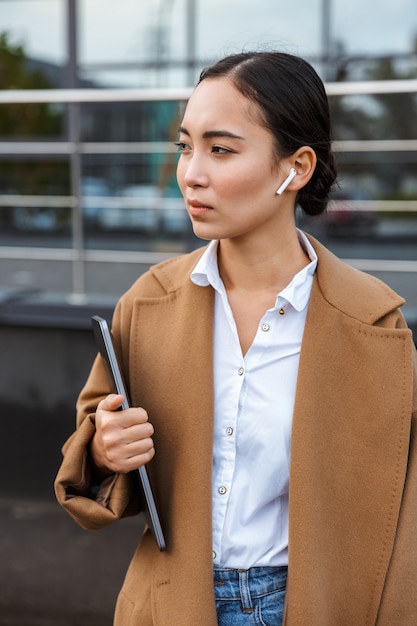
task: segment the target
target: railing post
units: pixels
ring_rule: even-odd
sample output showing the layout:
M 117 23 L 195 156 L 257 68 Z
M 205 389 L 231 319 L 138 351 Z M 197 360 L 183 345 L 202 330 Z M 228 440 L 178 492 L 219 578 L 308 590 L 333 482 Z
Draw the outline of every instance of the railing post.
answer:
M 72 288 L 74 297 L 82 297 L 85 293 L 84 229 L 81 200 L 81 179 L 82 171 L 80 141 L 80 103 L 71 101 L 68 105 L 69 125 L 69 140 L 72 147 L 70 158 L 70 182 L 72 199 L 72 243 L 74 256 L 72 263 Z M 77 57 L 77 0 L 67 0 L 68 20 L 68 87 L 73 89 L 78 87 Z
M 186 44 L 187 66 L 187 86 L 193 86 L 196 79 L 195 75 L 196 53 L 196 19 L 197 11 L 196 4 L 197 0 L 187 0 L 186 5 Z
M 81 162 L 80 139 L 80 105 L 77 103 L 69 103 L 69 131 L 70 141 L 72 145 L 72 152 L 70 156 L 71 192 L 72 198 L 72 246 L 74 255 L 72 263 L 72 287 L 74 295 L 80 296 L 85 294 L 85 269 L 84 250 L 85 246 L 84 237 L 84 230 L 81 199 Z

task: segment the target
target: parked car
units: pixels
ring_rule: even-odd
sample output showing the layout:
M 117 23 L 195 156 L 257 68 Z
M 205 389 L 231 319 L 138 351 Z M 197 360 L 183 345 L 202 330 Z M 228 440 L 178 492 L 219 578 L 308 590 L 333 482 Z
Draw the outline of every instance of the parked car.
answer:
M 111 190 L 109 185 L 105 179 L 97 177 L 84 177 L 81 182 L 81 190 L 83 214 L 87 228 L 92 227 L 100 226 L 102 214 L 105 209 L 105 202 L 102 201 L 102 198 L 107 198 L 111 196 Z
M 151 185 L 129 185 L 117 191 L 115 195 L 117 200 L 114 206 L 110 206 L 104 209 L 100 217 L 100 224 L 104 229 L 113 230 L 117 230 L 132 229 L 151 234 L 157 231 L 160 223 L 160 216 L 158 210 L 160 205 L 161 195 L 157 186 Z
M 184 201 L 182 196 L 174 197 L 168 197 L 166 196 L 162 198 L 161 207 L 162 207 L 161 224 L 161 231 L 169 235 L 180 236 L 186 234 L 191 227 L 191 223 L 186 210 Z
M 369 237 L 375 235 L 378 222 L 378 218 L 376 212 L 360 207 L 360 200 L 367 200 L 360 194 L 345 190 L 340 190 L 331 194 L 331 199 L 326 216 L 326 232 L 328 236 L 337 238 L 354 236 L 363 237 Z
M 14 208 L 13 215 L 13 224 L 16 229 L 20 231 L 35 231 L 48 232 L 56 230 L 57 226 L 57 220 L 53 210 L 43 209 L 36 207 L 26 207 L 18 206 Z

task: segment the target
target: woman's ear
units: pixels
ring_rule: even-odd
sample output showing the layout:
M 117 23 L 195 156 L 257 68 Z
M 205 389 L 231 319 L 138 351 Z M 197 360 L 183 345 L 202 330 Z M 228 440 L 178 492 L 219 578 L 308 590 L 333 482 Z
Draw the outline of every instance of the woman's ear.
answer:
M 291 183 L 290 188 L 292 190 L 298 190 L 304 187 L 312 177 L 316 167 L 317 159 L 315 151 L 310 146 L 303 146 L 296 151 L 289 159 L 289 165 L 296 170 L 297 174 Z

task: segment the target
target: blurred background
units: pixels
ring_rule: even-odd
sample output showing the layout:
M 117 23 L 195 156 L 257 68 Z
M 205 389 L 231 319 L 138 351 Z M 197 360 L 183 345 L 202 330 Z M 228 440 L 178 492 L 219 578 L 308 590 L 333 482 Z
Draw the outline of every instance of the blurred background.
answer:
M 227 54 L 252 49 L 277 49 L 303 56 L 312 63 L 324 81 L 330 101 L 334 127 L 334 146 L 339 168 L 339 184 L 325 216 L 311 220 L 299 215 L 299 224 L 352 265 L 383 279 L 407 299 L 403 313 L 417 336 L 417 15 L 415 0 L 298 0 L 297 5 L 279 0 L 210 0 L 0 0 L 0 414 L 2 429 L 0 447 L 0 626 L 110 626 L 117 592 L 141 530 L 140 520 L 129 520 L 98 533 L 82 532 L 55 503 L 52 486 L 60 461 L 60 446 L 74 428 L 74 403 L 95 355 L 90 316 L 98 313 L 110 320 L 117 299 L 149 265 L 202 244 L 193 235 L 175 180 L 177 128 L 182 109 L 202 69 Z

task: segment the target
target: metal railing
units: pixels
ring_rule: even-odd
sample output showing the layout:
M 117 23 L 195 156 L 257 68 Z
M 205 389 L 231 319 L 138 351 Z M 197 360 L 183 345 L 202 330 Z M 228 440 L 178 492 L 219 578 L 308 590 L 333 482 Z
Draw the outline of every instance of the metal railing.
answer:
M 122 198 L 82 198 L 80 181 L 81 177 L 81 159 L 83 155 L 169 153 L 176 150 L 170 142 L 84 142 L 80 141 L 79 105 L 83 103 L 186 101 L 192 92 L 190 88 L 177 89 L 86 89 L 8 90 L 0 92 L 0 105 L 21 103 L 32 104 L 36 103 L 65 104 L 69 106 L 69 141 L 0 141 L 0 155 L 67 155 L 70 161 L 71 181 L 71 194 L 67 196 L 35 196 L 7 194 L 0 195 L 0 207 L 13 207 L 66 208 L 71 210 L 72 220 L 72 240 L 70 248 L 62 249 L 19 246 L 0 246 L 0 258 L 6 259 L 47 260 L 62 260 L 72 263 L 72 293 L 82 295 L 85 291 L 85 263 L 91 261 L 129 263 L 154 263 L 175 253 L 145 252 L 86 250 L 84 239 L 82 205 L 99 201 L 103 204 L 122 206 Z M 417 79 L 408 80 L 372 81 L 326 83 L 326 89 L 328 96 L 417 93 Z M 417 139 L 412 138 L 407 140 L 334 141 L 335 152 L 396 152 L 400 151 L 417 152 Z M 371 210 L 386 211 L 399 210 L 407 212 L 417 212 L 417 200 L 399 202 L 385 201 L 352 201 L 356 210 Z M 398 271 L 417 271 L 417 261 L 389 261 L 389 268 Z M 364 261 L 352 263 L 367 270 L 384 266 L 384 261 Z

